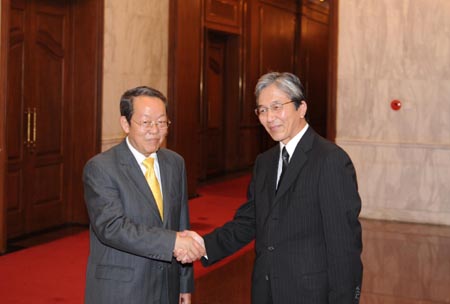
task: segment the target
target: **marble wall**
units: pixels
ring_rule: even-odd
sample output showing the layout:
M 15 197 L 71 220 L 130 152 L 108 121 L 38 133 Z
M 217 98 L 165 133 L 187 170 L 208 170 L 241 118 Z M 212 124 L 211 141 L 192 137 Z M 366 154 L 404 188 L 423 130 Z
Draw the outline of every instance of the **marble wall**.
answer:
M 124 136 L 119 124 L 119 105 L 120 97 L 125 90 L 141 85 L 146 85 L 154 87 L 167 95 L 168 65 L 168 43 L 169 1 L 151 0 L 139 0 L 127 1 L 105 0 L 104 48 L 103 77 L 103 99 L 102 150 L 106 149 L 120 141 Z
M 339 0 L 339 22 L 337 121 L 337 142 L 350 154 L 356 166 L 363 205 L 362 217 L 450 225 L 450 0 Z M 402 101 L 402 108 L 397 111 L 391 110 L 390 103 L 395 99 Z

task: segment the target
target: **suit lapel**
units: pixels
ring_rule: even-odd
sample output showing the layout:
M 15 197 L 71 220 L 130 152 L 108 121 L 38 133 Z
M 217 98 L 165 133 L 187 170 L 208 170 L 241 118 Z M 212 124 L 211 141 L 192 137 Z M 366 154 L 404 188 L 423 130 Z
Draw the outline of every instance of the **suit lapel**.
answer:
M 163 222 L 165 223 L 168 218 L 168 214 L 167 213 L 169 209 L 170 211 L 169 205 L 171 202 L 169 198 L 169 191 L 168 186 L 170 183 L 168 182 L 172 179 L 171 174 L 172 176 L 172 171 L 171 167 L 168 163 L 167 155 L 166 155 L 165 151 L 161 149 L 157 152 L 158 158 L 158 162 L 160 171 L 161 183 L 162 192 L 163 198 Z
M 277 174 L 279 158 L 279 145 L 278 148 L 274 148 L 272 154 L 270 158 L 270 165 L 267 176 L 267 182 L 269 194 L 269 201 L 271 205 L 272 205 L 275 198 L 277 181 Z
M 123 169 L 125 174 L 137 187 L 139 191 L 142 195 L 146 203 L 150 208 L 151 212 L 157 217 L 160 218 L 159 212 L 155 201 L 147 182 L 143 174 L 141 169 L 134 156 L 129 149 L 127 145 L 125 139 L 118 148 L 118 159 Z
M 265 180 L 264 183 L 264 188 L 267 189 L 268 198 L 269 199 L 265 200 L 260 201 L 265 203 L 259 207 L 263 210 L 264 225 L 266 224 L 272 209 L 274 203 L 276 190 L 277 174 L 279 157 L 279 153 L 280 149 L 278 144 L 278 147 L 273 147 L 270 151 L 271 153 L 268 158 L 268 162 Z

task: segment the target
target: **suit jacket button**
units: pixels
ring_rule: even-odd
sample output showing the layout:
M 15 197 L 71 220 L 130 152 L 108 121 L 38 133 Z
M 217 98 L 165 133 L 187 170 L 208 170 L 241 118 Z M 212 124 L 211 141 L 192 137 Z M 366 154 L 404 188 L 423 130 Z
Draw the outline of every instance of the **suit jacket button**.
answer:
M 265 275 L 265 280 L 268 281 L 269 280 L 269 276 L 267 275 Z
M 269 251 L 273 251 L 275 248 L 272 246 L 268 246 L 268 248 L 267 248 Z

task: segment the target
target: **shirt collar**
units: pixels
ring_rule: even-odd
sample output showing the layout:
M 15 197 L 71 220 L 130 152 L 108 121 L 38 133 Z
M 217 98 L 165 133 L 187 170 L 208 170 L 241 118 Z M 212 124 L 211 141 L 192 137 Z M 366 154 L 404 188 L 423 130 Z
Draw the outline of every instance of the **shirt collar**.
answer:
M 280 141 L 280 152 L 285 146 L 288 153 L 290 158 L 291 158 L 295 150 L 297 145 L 307 130 L 309 126 L 310 125 L 306 124 L 301 131 L 294 136 L 286 145 L 284 144 Z
M 139 164 L 141 165 L 142 163 L 147 157 L 138 151 L 133 147 L 129 141 L 128 135 L 126 138 L 126 142 L 130 150 L 138 163 Z M 154 152 L 149 156 L 155 159 L 157 162 L 157 154 L 158 153 Z

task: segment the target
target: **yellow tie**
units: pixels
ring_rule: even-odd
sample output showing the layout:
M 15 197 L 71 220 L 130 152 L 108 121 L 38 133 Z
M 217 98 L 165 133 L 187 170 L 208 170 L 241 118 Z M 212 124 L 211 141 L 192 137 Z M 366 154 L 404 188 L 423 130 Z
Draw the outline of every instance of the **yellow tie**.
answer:
M 148 157 L 143 161 L 143 165 L 147 168 L 147 170 L 145 174 L 145 177 L 149 185 L 155 199 L 159 212 L 161 216 L 161 219 L 163 219 L 163 201 L 160 186 L 157 178 L 156 177 L 154 169 L 154 158 L 150 157 Z

